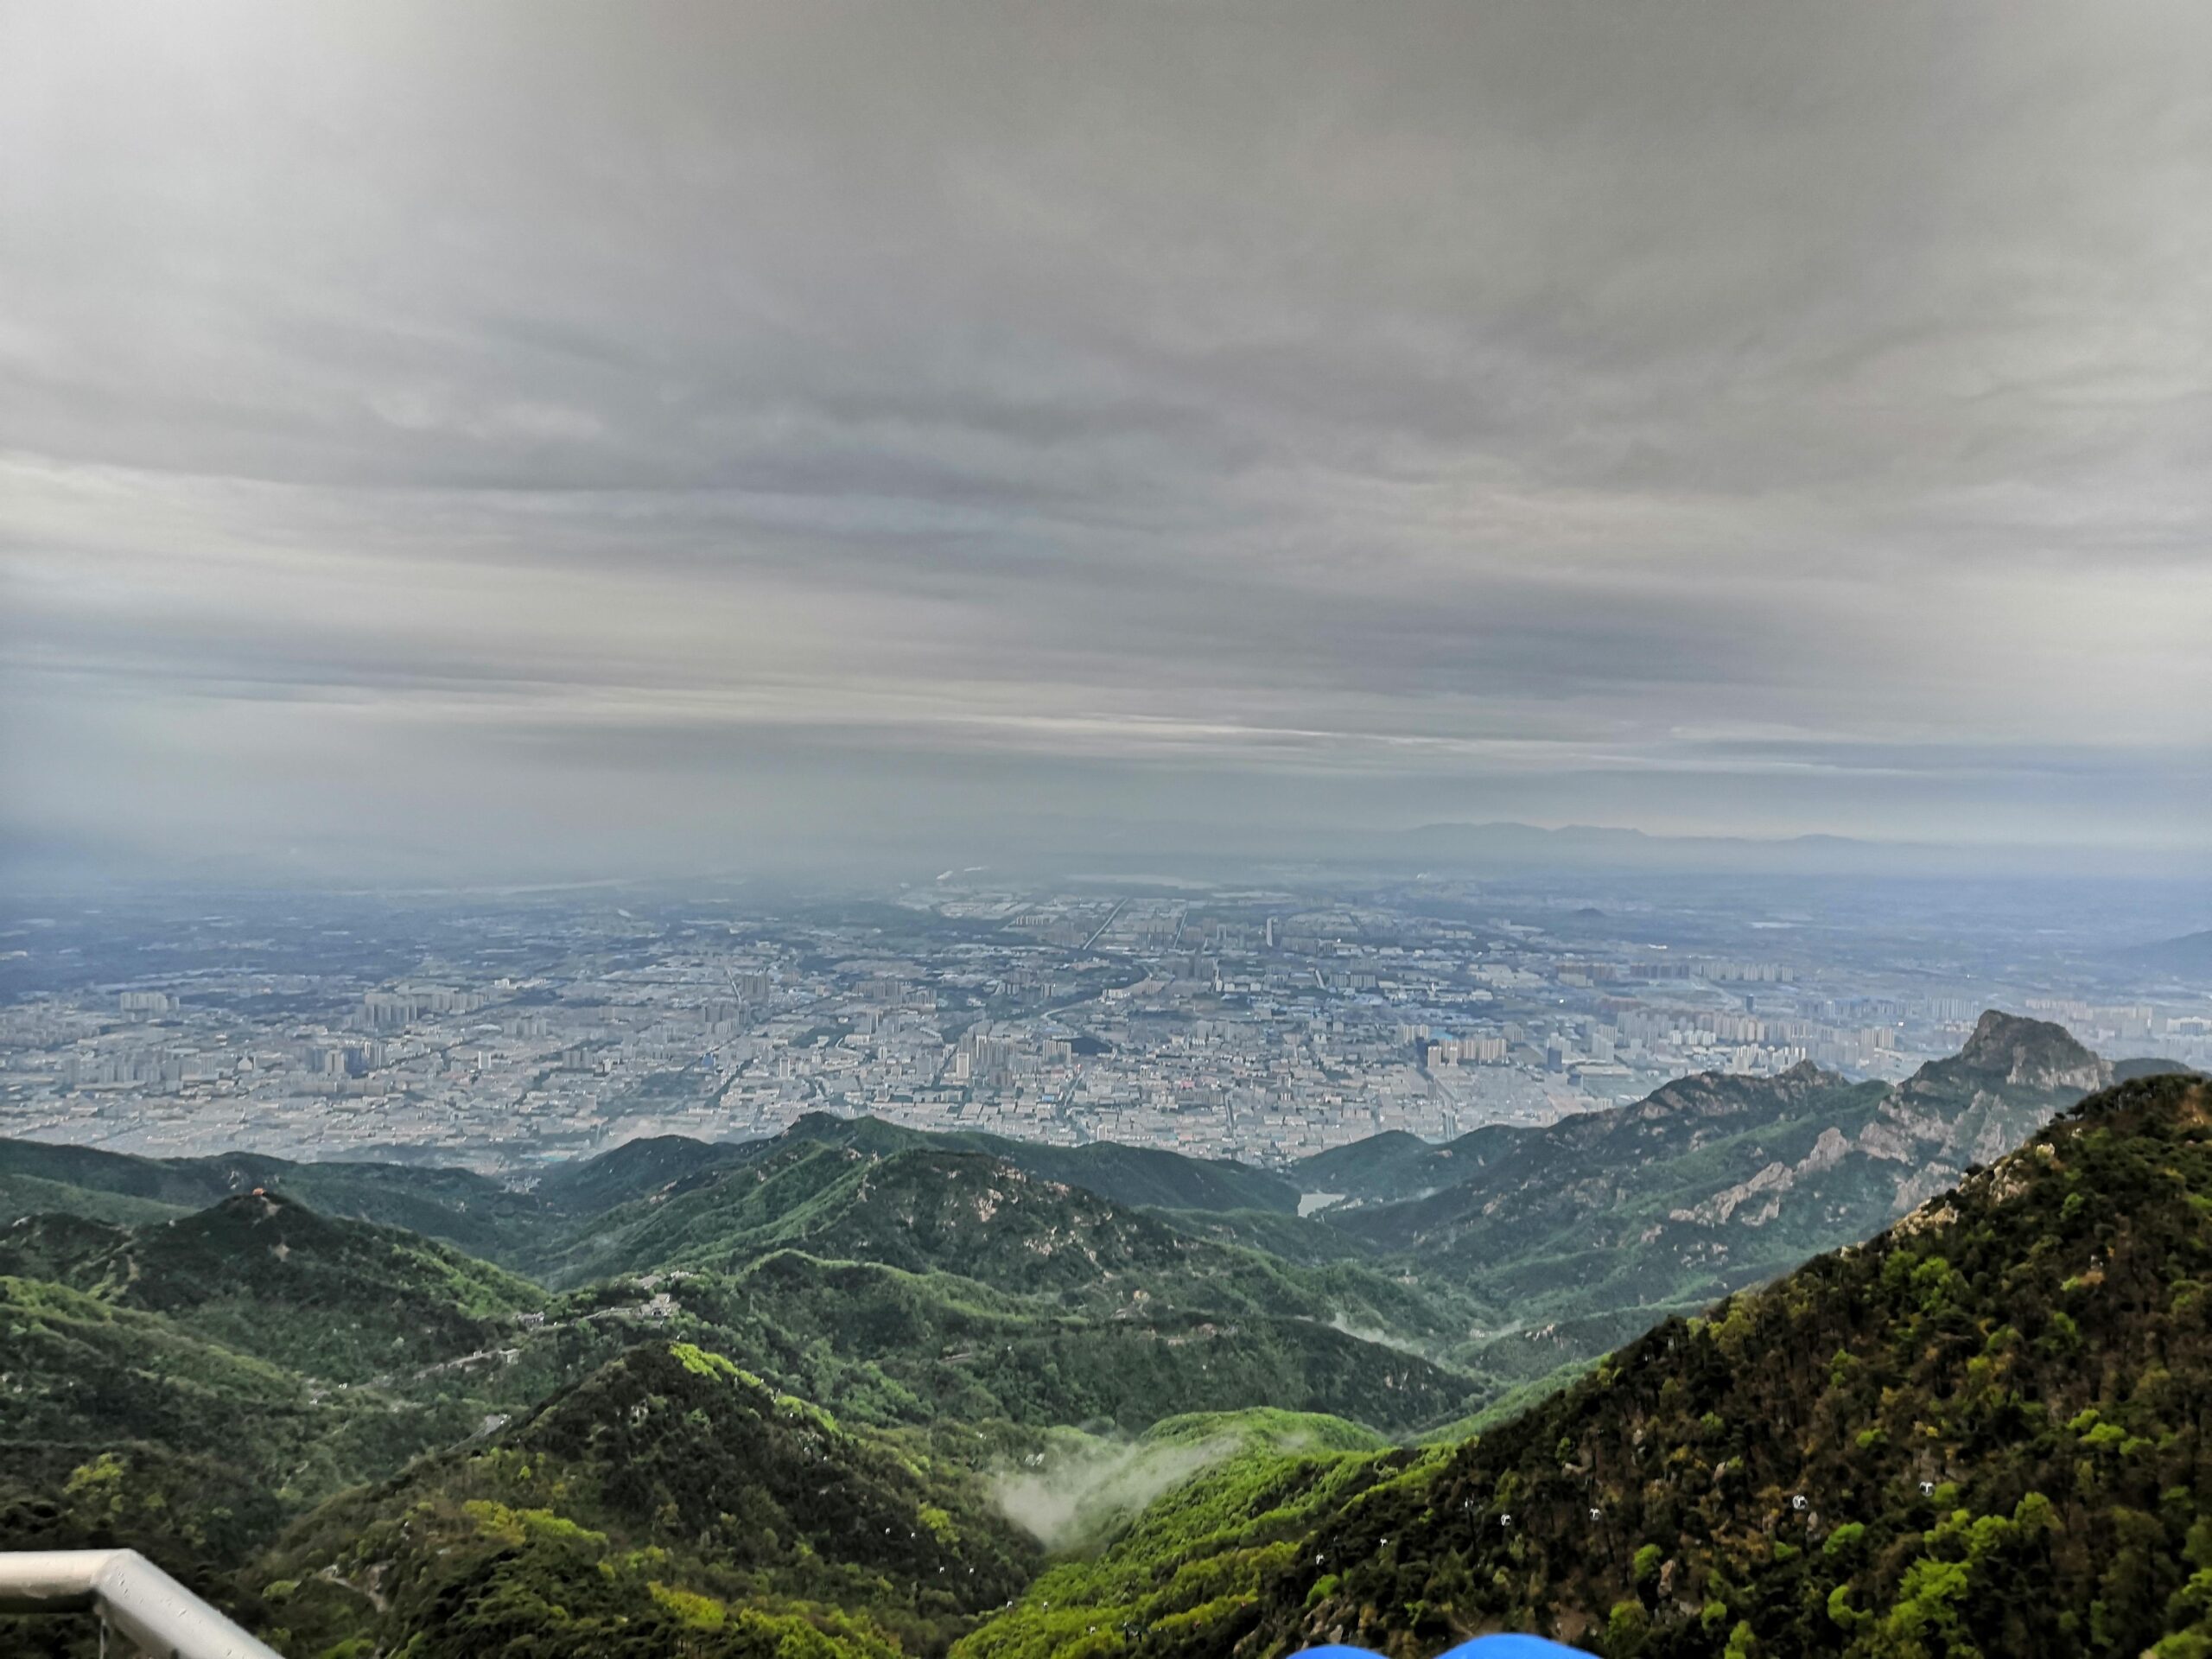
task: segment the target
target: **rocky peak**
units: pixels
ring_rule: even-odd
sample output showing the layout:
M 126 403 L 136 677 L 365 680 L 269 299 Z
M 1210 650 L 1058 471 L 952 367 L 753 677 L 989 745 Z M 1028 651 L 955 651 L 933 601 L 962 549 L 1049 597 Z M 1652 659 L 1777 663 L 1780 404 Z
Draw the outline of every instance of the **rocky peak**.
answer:
M 2109 1084 L 2111 1066 L 2057 1024 L 2023 1018 L 1993 1009 L 1985 1011 L 1955 1063 L 1960 1069 L 1999 1077 L 2012 1084 L 2046 1088 L 2071 1087 L 2090 1091 Z

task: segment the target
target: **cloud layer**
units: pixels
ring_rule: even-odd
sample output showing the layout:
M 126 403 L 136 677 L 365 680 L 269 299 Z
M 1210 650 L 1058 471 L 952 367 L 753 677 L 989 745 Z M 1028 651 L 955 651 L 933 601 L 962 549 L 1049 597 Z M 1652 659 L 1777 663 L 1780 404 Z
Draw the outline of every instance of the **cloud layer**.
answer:
M 676 868 L 851 838 L 895 848 L 902 823 L 980 842 L 1012 819 L 1344 829 L 1497 817 L 1919 838 L 2212 845 L 2212 16 L 2198 6 L 1305 5 L 848 5 L 0 8 L 0 668 L 8 829 L 148 856 L 185 844 L 456 868 Z

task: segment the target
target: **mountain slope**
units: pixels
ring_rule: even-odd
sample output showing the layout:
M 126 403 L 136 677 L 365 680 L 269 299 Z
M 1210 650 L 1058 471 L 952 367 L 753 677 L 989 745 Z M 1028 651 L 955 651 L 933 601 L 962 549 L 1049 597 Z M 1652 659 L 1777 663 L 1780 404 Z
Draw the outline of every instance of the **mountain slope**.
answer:
M 351 1483 L 387 1473 L 424 1446 L 459 1440 L 475 1424 L 476 1408 L 457 1400 L 403 1401 L 365 1390 L 327 1392 L 269 1362 L 232 1351 L 158 1315 L 120 1306 L 57 1284 L 0 1276 L 0 1468 L 28 1485 L 34 1465 L 49 1465 L 50 1484 L 29 1488 L 60 1506 L 45 1522 L 29 1511 L 11 1516 L 0 1530 L 16 1548 L 40 1541 L 49 1524 L 64 1525 L 86 1478 L 73 1465 L 95 1469 L 101 1519 L 112 1525 L 149 1524 L 159 1533 L 188 1523 L 217 1538 L 239 1516 L 320 1498 Z M 181 1458 L 205 1460 L 232 1489 L 230 1498 L 197 1516 L 161 1515 L 162 1504 L 149 1504 L 147 1470 Z
M 1774 1275 L 1816 1252 L 1866 1236 L 1978 1164 L 2001 1154 L 2111 1076 L 2111 1068 L 2056 1026 L 1988 1013 L 1959 1056 L 1928 1065 L 1901 1084 L 1853 1084 L 1805 1064 L 1770 1079 L 1710 1074 L 1673 1082 L 1635 1106 L 1569 1118 L 1543 1128 L 1482 1128 L 1452 1143 L 1459 1179 L 1422 1198 L 1328 1215 L 1329 1224 L 1432 1274 L 1462 1272 L 1488 1297 L 1515 1310 L 1520 1328 L 1462 1352 L 1496 1365 L 1497 1344 L 1513 1344 L 1560 1319 L 1618 1319 L 1642 1309 L 1649 1318 Z M 1573 1356 L 1545 1347 L 1547 1363 Z
M 931 1652 L 1027 1580 L 1037 1547 L 990 1507 L 972 1478 L 921 1466 L 889 1446 L 845 1430 L 816 1408 L 774 1394 L 728 1360 L 678 1343 L 639 1346 L 475 1450 L 424 1460 L 397 1483 L 339 1499 L 302 1525 L 265 1566 L 276 1593 L 262 1615 L 278 1646 L 317 1653 L 346 1640 L 431 1659 L 449 1656 L 741 1655 Z
M 931 1148 L 985 1153 L 1040 1178 L 1082 1188 L 1129 1208 L 1295 1212 L 1299 1191 L 1283 1178 L 1233 1160 L 1199 1159 L 1160 1149 L 1101 1142 L 1078 1147 L 1057 1147 L 977 1132 L 930 1132 L 904 1128 L 872 1116 L 842 1117 L 819 1112 L 804 1115 L 781 1135 L 747 1143 L 711 1143 L 675 1135 L 646 1138 L 578 1162 L 553 1167 L 538 1181 L 535 1196 L 567 1214 L 581 1217 L 660 1194 L 718 1167 L 772 1160 L 796 1141 L 810 1141 L 851 1147 L 878 1155 Z
M 1068 1309 L 1148 1313 L 1165 1306 L 1216 1314 L 1263 1313 L 1340 1320 L 1418 1345 L 1439 1345 L 1465 1330 L 1471 1308 L 1463 1297 L 1427 1292 L 1355 1261 L 1297 1266 L 1245 1248 L 1193 1236 L 1149 1213 L 1125 1208 L 1090 1191 L 1041 1178 L 984 1154 L 946 1148 L 933 1141 L 879 1155 L 862 1145 L 792 1136 L 753 1161 L 720 1167 L 678 1183 L 666 1198 L 617 1211 L 590 1224 L 557 1271 L 567 1281 L 657 1269 L 735 1270 L 781 1249 L 823 1258 L 873 1262 L 914 1273 L 944 1272 Z
M 1190 1420 L 1163 1424 L 1137 1445 L 1139 1456 L 1198 1437 L 1198 1446 L 1231 1440 L 1149 1504 L 1132 1524 L 1096 1556 L 1058 1563 L 1035 1581 L 1013 1608 L 988 1620 L 954 1649 L 953 1659 L 1054 1659 L 1069 1653 L 1102 1659 L 1122 1654 L 1224 1655 L 1251 1624 L 1260 1586 L 1291 1566 L 1306 1535 L 1344 1501 L 1370 1490 L 1393 1470 L 1424 1467 L 1419 1454 L 1402 1451 L 1381 1452 L 1341 1441 L 1314 1444 L 1297 1433 L 1249 1433 L 1233 1414 L 1224 1425 Z
M 692 1339 L 741 1357 L 749 1368 L 799 1380 L 820 1400 L 882 1423 L 1107 1424 L 1132 1433 L 1183 1411 L 1232 1409 L 1261 1399 L 1292 1409 L 1326 1413 L 1399 1433 L 1444 1422 L 1487 1390 L 1480 1381 L 1305 1317 L 1128 1310 L 1104 1314 L 1040 1309 L 1035 1300 L 942 1273 L 918 1274 L 874 1263 L 822 1261 L 795 1252 L 778 1252 L 734 1276 L 702 1275 L 670 1287 L 671 1302 L 706 1328 Z
M 116 1205 L 118 1198 L 195 1211 L 258 1187 L 276 1191 L 331 1216 L 404 1228 L 489 1260 L 512 1266 L 559 1217 L 539 1200 L 466 1170 L 367 1162 L 301 1163 L 258 1153 L 227 1153 L 204 1157 L 157 1160 L 86 1147 L 0 1138 L 0 1223 L 37 1211 L 57 1210 L 111 1220 L 151 1219 L 154 1213 Z M 18 1180 L 53 1183 L 70 1192 L 29 1186 L 11 1198 L 11 1184 Z
M 543 1306 L 543 1293 L 496 1268 L 401 1230 L 330 1217 L 270 1194 L 232 1197 L 197 1214 L 128 1230 L 55 1217 L 31 1217 L 0 1232 L 0 1270 L 51 1279 L 124 1308 L 166 1315 L 182 1329 L 316 1377 L 361 1382 L 400 1369 L 453 1358 L 513 1331 L 517 1315 Z
M 1146 1584 L 1129 1648 L 1194 1655 L 1263 1653 L 1320 1638 L 1353 1640 L 1410 1657 L 1485 1628 L 1548 1630 L 1611 1655 L 1944 1655 L 2212 1653 L 2212 1432 L 2201 1410 L 2212 1388 L 2212 1084 L 2171 1076 L 2120 1084 L 1859 1249 L 1835 1252 L 1696 1321 L 1669 1321 L 1525 1417 L 1459 1447 L 1335 1465 L 1250 1494 Z M 1072 1605 L 1129 1605 L 1109 1570 L 1178 1524 L 1173 1507 L 1144 1520 L 1091 1580 L 1064 1568 L 963 1648 L 976 1659 L 1052 1653 Z
M 636 1139 L 601 1154 L 551 1166 L 537 1181 L 533 1196 L 565 1216 L 586 1217 L 651 1197 L 688 1178 L 726 1162 L 744 1160 L 758 1143 L 714 1143 L 676 1134 Z
M 33 1175 L 0 1173 L 0 1227 L 17 1219 L 40 1214 L 62 1214 L 121 1225 L 162 1220 L 189 1212 L 192 1206 L 82 1185 Z
M 1466 1172 L 1461 1151 L 1472 1135 L 1439 1146 L 1406 1131 L 1390 1130 L 1306 1156 L 1292 1166 L 1292 1173 L 1302 1192 L 1336 1193 L 1351 1205 L 1395 1202 L 1421 1198 L 1461 1178 Z
M 978 1134 L 945 1137 L 1011 1162 L 1033 1175 L 1087 1190 L 1125 1206 L 1201 1211 L 1260 1211 L 1295 1214 L 1300 1188 L 1279 1176 L 1233 1160 L 1201 1159 L 1160 1149 L 1101 1141 L 1074 1147 L 1055 1147 Z
M 200 1161 L 156 1160 L 90 1147 L 0 1137 L 0 1177 L 27 1177 L 89 1192 L 118 1195 L 185 1208 L 200 1208 L 227 1195 L 228 1188 L 215 1188 Z
M 1382 1253 L 1363 1241 L 1328 1225 L 1318 1218 L 1271 1211 L 1161 1210 L 1150 1212 L 1187 1236 L 1255 1250 L 1300 1266 L 1318 1266 L 1335 1262 L 1377 1262 Z
M 2141 966 L 2161 970 L 2182 980 L 2212 984 L 2212 930 L 2206 930 L 2139 946 L 2120 953 L 2126 959 Z

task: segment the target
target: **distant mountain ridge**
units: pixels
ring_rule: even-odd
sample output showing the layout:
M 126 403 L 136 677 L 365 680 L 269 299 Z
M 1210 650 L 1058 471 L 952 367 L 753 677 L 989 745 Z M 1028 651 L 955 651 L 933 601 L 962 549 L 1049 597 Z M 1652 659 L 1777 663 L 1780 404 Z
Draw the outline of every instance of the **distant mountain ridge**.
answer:
M 1360 849 L 1366 859 L 1516 871 L 1597 870 L 1741 874 L 1841 875 L 1951 874 L 1986 877 L 1993 873 L 2066 874 L 2113 863 L 2110 848 L 1892 842 L 1821 834 L 1773 837 L 1658 834 L 1630 828 L 1580 825 L 1548 828 L 1511 822 L 1429 823 L 1386 837 L 1363 836 Z M 2133 855 L 2130 868 L 2196 876 L 2204 873 L 2201 849 L 2177 848 Z
M 1770 1078 L 1712 1075 L 1676 1080 L 1637 1104 L 1533 1128 L 1490 1125 L 1440 1147 L 1390 1134 L 1315 1155 L 1280 1175 L 1240 1165 L 1104 1143 L 1070 1148 L 906 1128 L 876 1118 L 804 1116 L 778 1137 L 730 1144 L 658 1136 L 550 1171 L 528 1194 L 460 1172 L 359 1164 L 296 1165 L 245 1155 L 166 1161 L 0 1141 L 0 1190 L 88 1216 L 221 1191 L 258 1174 L 289 1198 L 325 1194 L 343 1216 L 408 1216 L 424 1232 L 555 1284 L 671 1267 L 732 1272 L 782 1249 L 1059 1294 L 1083 1281 L 1094 1313 L 1141 1294 L 1189 1310 L 1313 1314 L 1417 1346 L 1430 1359 L 1506 1382 L 1530 1380 L 1603 1351 L 1653 1319 L 1783 1271 L 1808 1255 L 1871 1232 L 1974 1164 L 1988 1160 L 2114 1073 L 2058 1027 L 1990 1012 L 1960 1052 L 1896 1085 L 1854 1084 L 1808 1065 Z M 1294 1214 L 1300 1192 L 1343 1192 L 1345 1204 L 1310 1220 Z
M 1444 1343 L 1468 1310 L 1455 1300 L 1448 1304 L 1353 1260 L 1306 1265 L 1226 1242 L 976 1150 L 869 1120 L 821 1118 L 677 1181 L 663 1194 L 603 1215 L 552 1271 L 562 1282 L 655 1269 L 736 1271 L 777 1251 L 795 1250 L 825 1260 L 867 1262 L 918 1274 L 943 1273 L 1075 1310 L 1125 1317 L 1173 1310 L 1337 1319 L 1414 1342 Z
M 2212 985 L 2212 928 L 2136 947 L 2120 954 L 2136 964 L 2164 970 L 2179 976 Z
M 1530 1376 L 1605 1350 L 1658 1317 L 1782 1273 L 1812 1255 L 1865 1236 L 2025 1138 L 2113 1075 L 2113 1069 L 2056 1025 L 1986 1012 L 1958 1056 L 1929 1063 L 1900 1084 L 1853 1084 L 1805 1063 L 1770 1078 L 1710 1073 L 1676 1080 L 1632 1106 L 1570 1117 L 1541 1128 L 1487 1126 L 1423 1155 L 1398 1146 L 1367 1167 L 1372 1191 L 1416 1179 L 1421 1196 L 1360 1202 L 1323 1217 L 1384 1257 L 1420 1263 L 1430 1274 L 1459 1274 L 1519 1317 L 1510 1328 L 1454 1351 L 1461 1363 Z M 1334 1174 L 1348 1182 L 1363 1172 L 1338 1164 Z
M 174 1317 L 186 1327 L 239 1352 L 268 1358 L 323 1380 L 358 1382 L 476 1347 L 512 1329 L 518 1315 L 543 1308 L 548 1298 L 537 1286 L 412 1233 L 322 1215 L 273 1194 L 231 1196 L 202 1212 L 137 1228 L 118 1228 L 56 1217 L 31 1217 L 0 1230 L 0 1271 L 65 1284 L 120 1306 Z
M 1066 1147 L 973 1131 L 927 1131 L 907 1128 L 873 1116 L 846 1117 L 816 1111 L 800 1116 L 781 1135 L 754 1141 L 708 1142 L 676 1135 L 652 1136 L 548 1172 L 537 1183 L 536 1193 L 570 1214 L 647 1197 L 713 1169 L 747 1160 L 770 1141 L 793 1138 L 831 1141 L 885 1151 L 932 1146 L 985 1153 L 1032 1173 L 1085 1189 L 1128 1206 L 1214 1211 L 1245 1209 L 1295 1213 L 1298 1187 L 1281 1176 L 1234 1160 L 1203 1159 L 1161 1149 L 1105 1141 Z
M 747 1141 L 712 1142 L 679 1135 L 646 1137 L 548 1169 L 526 1192 L 464 1169 L 360 1161 L 303 1162 L 249 1151 L 161 1160 L 92 1147 L 0 1138 L 0 1222 L 44 1211 L 61 1211 L 119 1222 L 160 1219 L 195 1211 L 257 1186 L 278 1191 L 330 1216 L 406 1228 L 512 1268 L 527 1271 L 590 1219 L 624 1205 L 664 1195 L 718 1168 L 746 1162 L 786 1139 L 832 1141 L 887 1151 L 931 1146 L 982 1152 L 1039 1176 L 1092 1192 L 1130 1207 L 1295 1213 L 1300 1192 L 1291 1180 L 1251 1166 L 1109 1142 L 1066 1148 L 978 1133 L 938 1134 L 904 1128 L 882 1119 L 810 1113 L 780 1135 Z
M 118 1218 L 143 1219 L 201 1209 L 258 1187 L 277 1190 L 331 1217 L 404 1228 L 504 1264 L 519 1236 L 532 1235 L 549 1220 L 547 1205 L 487 1177 L 458 1168 L 359 1161 L 303 1162 L 253 1152 L 232 1152 L 185 1158 L 156 1159 L 93 1147 L 0 1137 L 0 1224 L 41 1208 L 69 1208 L 81 1214 L 87 1200 L 56 1188 L 118 1197 L 159 1208 L 126 1210 Z

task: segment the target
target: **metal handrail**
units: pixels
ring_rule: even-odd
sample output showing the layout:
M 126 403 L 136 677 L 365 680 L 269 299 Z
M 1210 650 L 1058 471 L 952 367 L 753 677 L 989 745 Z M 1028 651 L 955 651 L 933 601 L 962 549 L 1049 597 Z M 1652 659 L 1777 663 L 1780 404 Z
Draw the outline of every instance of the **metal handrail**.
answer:
M 135 1550 L 0 1551 L 0 1614 L 95 1612 L 110 1626 L 146 1652 L 167 1659 L 282 1659 L 274 1652 Z
M 0 1615 L 95 1611 L 107 1624 L 156 1659 L 279 1659 L 283 1658 L 134 1550 L 0 1552 Z M 1461 1643 L 1440 1659 L 1586 1659 L 1586 1656 L 1537 1637 L 1496 1634 Z M 1336 1644 L 1307 1649 L 1295 1659 L 1380 1659 L 1370 1651 Z

